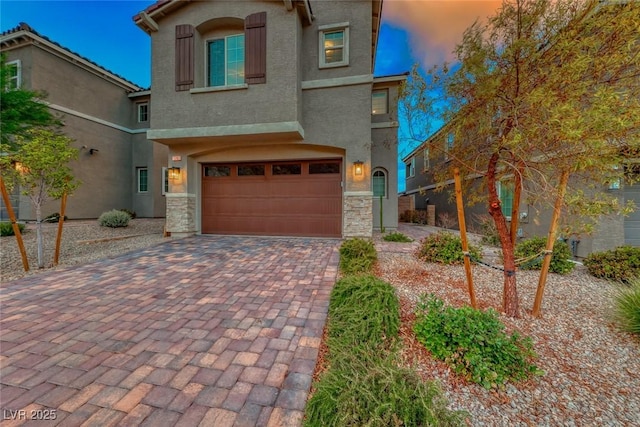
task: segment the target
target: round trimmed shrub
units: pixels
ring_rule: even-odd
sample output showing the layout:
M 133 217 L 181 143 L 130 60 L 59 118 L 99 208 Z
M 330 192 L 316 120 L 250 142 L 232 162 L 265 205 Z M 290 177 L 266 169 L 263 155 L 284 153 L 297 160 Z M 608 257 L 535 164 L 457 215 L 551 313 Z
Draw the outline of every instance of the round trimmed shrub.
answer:
M 127 213 L 120 210 L 114 210 L 116 209 L 102 213 L 98 219 L 98 221 L 101 226 L 113 228 L 127 227 L 131 216 Z
M 524 240 L 517 244 L 514 252 L 517 259 L 528 259 L 519 268 L 525 270 L 540 270 L 542 266 L 543 260 L 542 255 L 530 260 L 529 259 L 540 253 L 546 248 L 547 237 L 533 237 Z M 569 274 L 575 267 L 575 263 L 571 262 L 572 253 L 567 243 L 563 241 L 559 240 L 555 242 L 552 254 L 550 266 L 549 270 L 554 273 L 561 274 Z
M 589 273 L 595 277 L 625 283 L 629 283 L 635 278 L 640 276 L 640 248 L 629 246 L 622 246 L 612 250 L 600 252 L 593 252 L 582 261 L 587 268 Z
M 460 237 L 445 231 L 440 231 L 430 235 L 421 240 L 418 256 L 422 261 L 449 264 L 460 264 L 464 262 L 464 255 L 462 249 L 462 242 Z M 472 258 L 478 259 L 482 259 L 481 249 L 475 245 L 469 244 L 469 252 Z

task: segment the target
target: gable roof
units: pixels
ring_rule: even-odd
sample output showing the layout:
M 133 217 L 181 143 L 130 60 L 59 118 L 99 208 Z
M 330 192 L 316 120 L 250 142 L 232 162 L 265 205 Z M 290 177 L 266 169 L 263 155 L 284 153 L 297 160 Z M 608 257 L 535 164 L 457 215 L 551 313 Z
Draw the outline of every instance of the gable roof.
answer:
M 84 69 L 121 87 L 128 92 L 135 92 L 143 90 L 143 88 L 115 73 L 55 42 L 47 37 L 40 34 L 27 24 L 22 22 L 16 27 L 0 34 L 0 51 L 6 51 L 18 48 L 28 44 L 36 45 L 40 48 L 45 50 Z

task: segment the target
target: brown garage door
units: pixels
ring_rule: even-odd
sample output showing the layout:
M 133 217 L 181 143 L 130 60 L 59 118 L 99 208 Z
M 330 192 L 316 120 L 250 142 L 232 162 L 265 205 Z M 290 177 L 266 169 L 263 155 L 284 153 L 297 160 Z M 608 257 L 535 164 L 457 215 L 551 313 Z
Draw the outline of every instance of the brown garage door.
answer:
M 341 237 L 342 200 L 341 181 L 341 160 L 328 160 L 219 164 L 204 164 L 202 168 L 202 232 L 209 234 L 236 234 Z

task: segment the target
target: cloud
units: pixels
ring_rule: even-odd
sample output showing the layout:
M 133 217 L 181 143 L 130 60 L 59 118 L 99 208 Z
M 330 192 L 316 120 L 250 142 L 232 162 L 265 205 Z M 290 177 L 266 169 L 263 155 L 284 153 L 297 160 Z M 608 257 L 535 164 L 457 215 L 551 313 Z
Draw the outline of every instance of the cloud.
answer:
M 463 32 L 478 19 L 483 20 L 494 14 L 503 1 L 489 0 L 385 0 L 383 4 L 383 19 L 393 25 L 406 29 L 410 35 L 409 43 L 414 57 L 426 67 L 443 63 L 445 60 L 450 62 L 455 59 L 453 52 L 456 45 L 461 41 Z

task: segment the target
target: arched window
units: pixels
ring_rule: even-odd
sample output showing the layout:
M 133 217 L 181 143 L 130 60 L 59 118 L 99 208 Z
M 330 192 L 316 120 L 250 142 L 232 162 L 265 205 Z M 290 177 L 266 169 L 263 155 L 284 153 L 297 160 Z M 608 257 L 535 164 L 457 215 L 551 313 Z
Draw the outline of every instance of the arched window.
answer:
M 373 194 L 375 198 L 383 197 L 387 197 L 387 176 L 385 171 L 381 169 L 377 169 L 373 171 L 372 182 Z

